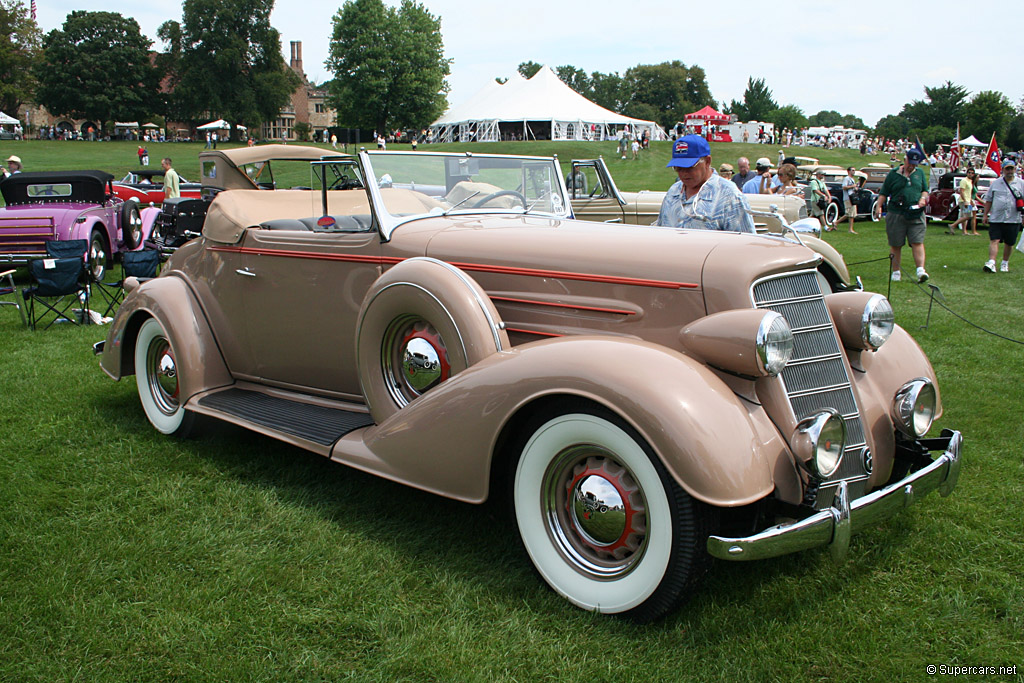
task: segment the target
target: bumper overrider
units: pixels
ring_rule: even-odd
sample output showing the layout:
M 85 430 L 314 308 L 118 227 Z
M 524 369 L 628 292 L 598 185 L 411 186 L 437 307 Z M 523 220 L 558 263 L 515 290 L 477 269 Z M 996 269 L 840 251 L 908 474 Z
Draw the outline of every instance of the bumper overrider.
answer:
M 845 556 L 852 534 L 892 517 L 935 489 L 943 496 L 948 496 L 956 484 L 960 470 L 962 437 L 960 431 L 942 430 L 941 438 L 920 440 L 919 444 L 929 451 L 944 450 L 938 458 L 912 472 L 901 480 L 851 502 L 845 481 L 841 483 L 836 493 L 832 507 L 798 521 L 773 527 L 748 537 L 734 538 L 710 536 L 707 543 L 708 552 L 716 558 L 734 561 L 760 560 L 822 546 L 829 546 L 834 559 L 839 560 Z

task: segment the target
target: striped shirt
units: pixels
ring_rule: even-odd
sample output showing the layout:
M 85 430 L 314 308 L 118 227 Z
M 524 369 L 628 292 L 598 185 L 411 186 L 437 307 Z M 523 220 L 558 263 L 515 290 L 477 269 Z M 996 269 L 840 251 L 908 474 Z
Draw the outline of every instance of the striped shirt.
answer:
M 749 203 L 734 183 L 714 173 L 701 187 L 694 197 L 684 197 L 682 181 L 678 181 L 670 187 L 663 202 L 658 219 L 654 224 L 658 226 L 694 229 L 730 231 L 755 233 L 753 218 L 749 212 Z

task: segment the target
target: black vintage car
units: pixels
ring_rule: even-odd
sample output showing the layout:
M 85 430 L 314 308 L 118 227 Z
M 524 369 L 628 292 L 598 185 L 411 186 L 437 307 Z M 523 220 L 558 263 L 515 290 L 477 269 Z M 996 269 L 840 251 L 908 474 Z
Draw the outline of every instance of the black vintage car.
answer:
M 862 187 L 852 192 L 858 218 L 869 218 L 875 222 L 881 220 L 882 214 L 881 208 L 877 206 L 877 193 Z M 844 217 L 846 212 L 843 200 L 843 193 L 842 184 L 837 182 L 827 182 L 826 185 L 830 191 L 831 202 L 825 213 L 827 225 L 833 225 Z
M 161 210 L 154 222 L 150 246 L 165 251 L 171 251 L 200 235 L 210 201 L 199 197 L 178 197 L 163 200 Z

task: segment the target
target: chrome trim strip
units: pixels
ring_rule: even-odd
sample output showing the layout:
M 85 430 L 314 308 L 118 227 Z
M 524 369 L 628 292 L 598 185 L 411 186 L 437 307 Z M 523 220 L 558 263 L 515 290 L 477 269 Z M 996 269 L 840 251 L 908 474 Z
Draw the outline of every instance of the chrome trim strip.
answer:
M 825 545 L 832 546 L 833 557 L 844 552 L 850 535 L 894 516 L 932 491 L 937 489 L 942 496 L 947 496 L 957 484 L 961 462 L 962 434 L 958 431 L 944 430 L 943 435 L 949 439 L 944 453 L 930 464 L 899 481 L 849 503 L 845 495 L 847 482 L 841 482 L 834 506 L 797 522 L 779 525 L 748 537 L 738 538 L 710 536 L 707 543 L 707 551 L 716 558 L 733 561 L 766 559 Z

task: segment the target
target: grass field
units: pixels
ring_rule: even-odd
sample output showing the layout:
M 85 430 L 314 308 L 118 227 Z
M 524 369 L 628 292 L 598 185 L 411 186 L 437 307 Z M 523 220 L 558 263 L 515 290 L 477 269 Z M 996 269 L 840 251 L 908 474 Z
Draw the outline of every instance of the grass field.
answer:
M 1022 372 L 1024 368 L 1024 255 L 1016 254 L 1009 274 L 983 275 L 986 237 L 944 236 L 942 223 L 929 225 L 928 268 L 952 312 L 1016 342 L 997 338 L 936 305 L 926 328 L 929 289 L 903 281 L 890 294 L 898 319 L 929 354 L 940 381 L 946 411 L 932 431 L 952 427 L 965 433 L 965 461 L 958 487 L 950 497 L 930 496 L 898 518 L 853 538 L 848 560 L 835 566 L 826 552 L 809 552 L 754 564 L 718 564 L 694 600 L 667 618 L 645 628 L 579 611 L 549 591 L 530 569 L 502 510 L 457 503 L 373 478 L 263 437 L 225 426 L 195 440 L 178 441 L 155 434 L 142 413 L 132 380 L 114 383 L 101 372 L 89 348 L 107 329 L 62 326 L 33 333 L 23 329 L 15 311 L 0 307 L 0 681 L 161 681 L 176 680 L 341 681 L 942 681 L 953 677 L 926 673 L 927 665 L 1017 666 L 1015 675 L 965 676 L 957 680 L 1024 681 L 1024 513 L 1024 438 Z M 474 150 L 558 155 L 565 160 L 604 153 L 622 190 L 665 189 L 675 175 L 664 167 L 668 143 L 657 144 L 637 162 L 614 159 L 614 144 L 513 143 L 470 146 Z M 0 143 L 0 158 L 19 153 L 29 170 L 96 167 L 120 175 L 136 163 L 133 144 L 50 142 Z M 889 286 L 883 225 L 858 222 L 859 235 L 827 233 L 868 289 L 885 293 Z M 151 145 L 151 158 L 172 155 L 180 172 L 194 176 L 200 144 Z M 713 145 L 714 162 L 760 156 L 757 145 Z M 819 153 L 823 161 L 862 164 L 857 152 Z

